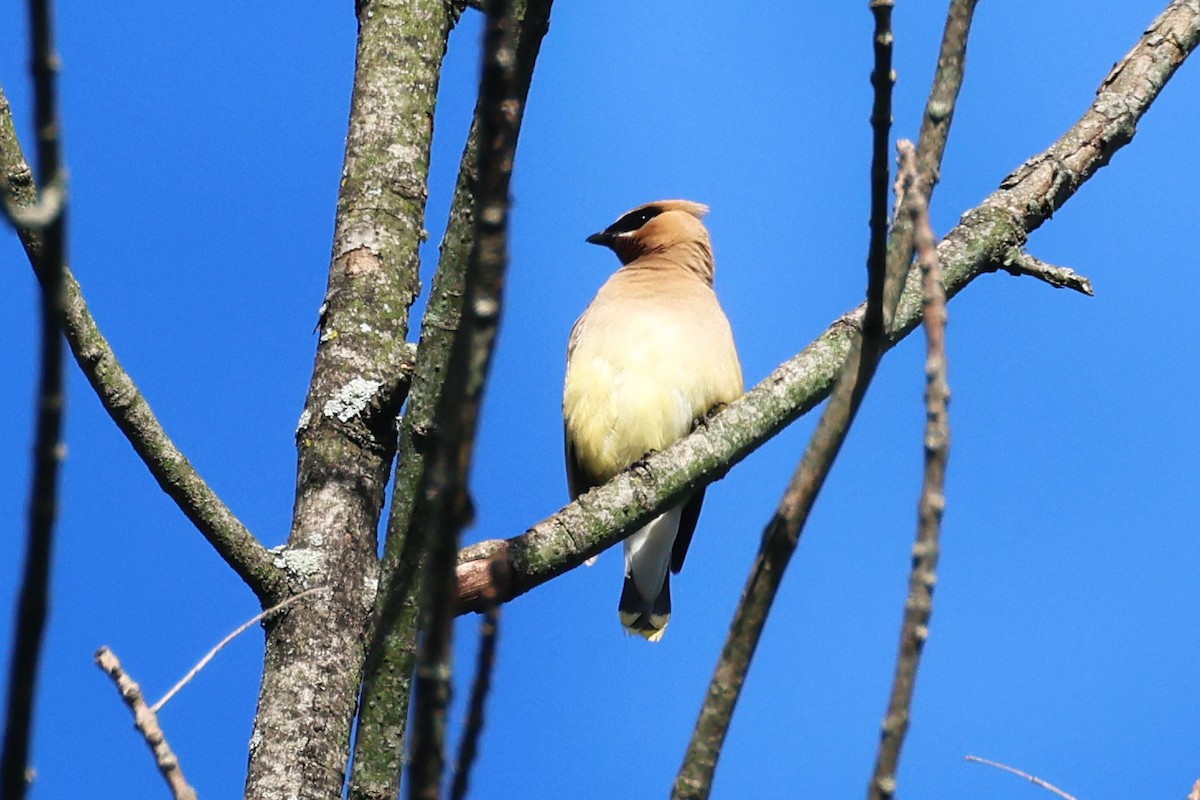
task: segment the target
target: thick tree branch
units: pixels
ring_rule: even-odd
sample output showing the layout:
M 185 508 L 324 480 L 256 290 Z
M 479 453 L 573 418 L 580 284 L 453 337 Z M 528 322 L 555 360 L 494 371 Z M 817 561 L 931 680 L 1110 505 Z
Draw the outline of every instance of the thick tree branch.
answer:
M 824 399 L 847 354 L 853 333 L 861 324 L 862 306 L 835 320 L 821 336 L 704 426 L 663 452 L 652 455 L 518 536 L 476 543 L 459 553 L 459 613 L 481 609 L 489 580 L 486 559 L 494 554 L 508 562 L 507 576 L 495 589 L 501 601 L 508 601 L 573 568 L 617 542 L 699 486 L 719 479 L 733 466 Z M 1200 42 L 1200 0 L 1175 0 L 1104 80 L 1093 106 L 1055 144 L 1004 180 L 1002 187 L 965 215 L 937 246 L 949 300 L 979 276 L 1000 269 L 1014 247 L 1018 247 L 1133 136 L 1137 120 L 1146 112 L 1172 75 Z M 910 277 L 900 299 L 888 345 L 896 344 L 919 325 L 921 308 L 919 281 Z
M 945 345 L 946 299 L 926 200 L 918 194 L 916 214 L 916 244 L 922 280 L 924 326 L 927 340 L 926 375 L 926 424 L 924 440 L 924 481 L 918 505 L 918 530 L 903 617 L 900 648 L 873 775 L 868 792 L 870 800 L 881 800 L 894 797 L 897 783 L 896 773 L 901 749 L 908 725 L 919 660 L 928 633 L 939 552 L 940 525 L 945 503 L 944 482 L 949 443 L 947 360 Z M 915 170 L 915 156 L 910 143 L 902 142 L 902 161 L 908 160 Z
M 174 444 L 128 373 L 124 370 L 92 316 L 81 289 L 69 268 L 63 265 L 63 333 L 77 363 L 106 410 L 161 487 L 226 562 L 263 601 L 284 593 L 283 574 L 273 563 L 272 556 L 224 504 Z M 16 136 L 10 106 L 0 89 L 0 169 L 18 205 L 27 206 L 35 202 L 36 186 Z M 40 282 L 46 277 L 38 267 L 44 246 L 46 232 L 22 229 L 17 232 Z
M 102 647 L 95 653 L 95 662 L 112 680 L 123 700 L 134 716 L 135 726 L 154 755 L 156 764 L 175 800 L 196 800 L 197 795 L 194 789 L 187 783 L 178 759 L 169 745 L 158 721 L 156 712 L 147 705 L 140 687 L 124 670 L 115 654 L 107 647 Z
M 311 382 L 297 433 L 297 486 L 291 533 L 277 558 L 287 572 L 290 593 L 322 583 L 331 591 L 267 623 L 266 653 L 246 786 L 248 798 L 327 798 L 341 796 L 366 646 L 366 624 L 374 599 L 377 575 L 376 534 L 396 439 L 394 421 L 407 388 L 409 308 L 418 291 L 418 248 L 425 235 L 424 218 L 432 126 L 442 61 L 455 9 L 443 0 L 372 0 L 360 4 L 355 76 L 329 273 Z
M 63 274 L 66 257 L 66 196 L 55 203 L 46 191 L 36 205 L 52 213 L 45 215 L 44 245 L 35 264 L 42 277 L 40 299 L 40 355 L 25 556 L 13 635 L 2 754 L 0 758 L 0 795 L 17 800 L 25 796 L 33 725 L 33 714 L 42 644 L 49 609 L 50 577 L 55 522 L 57 517 L 63 421 L 65 406 L 63 348 L 60 332 L 63 301 Z M 28 2 L 38 175 L 43 186 L 63 188 L 66 170 L 62 163 L 56 80 L 59 63 L 53 40 L 53 6 L 51 0 L 32 0 Z M 6 184 L 0 195 L 6 209 L 18 208 L 22 198 L 8 191 Z
M 454 335 L 459 325 L 466 270 L 474 240 L 474 197 L 477 180 L 477 153 L 479 106 L 464 151 L 438 265 L 422 325 L 411 394 L 400 424 L 397 462 L 380 579 L 380 590 L 376 598 L 364 677 L 350 793 L 351 800 L 374 800 L 395 797 L 404 744 L 412 677 L 415 662 L 418 603 L 425 525 L 414 522 L 413 514 L 427 462 L 432 454 L 431 440 L 436 405 L 443 389 Z M 513 13 L 521 20 L 517 46 L 515 86 L 517 125 L 523 112 L 541 42 L 548 29 L 551 0 L 516 1 Z

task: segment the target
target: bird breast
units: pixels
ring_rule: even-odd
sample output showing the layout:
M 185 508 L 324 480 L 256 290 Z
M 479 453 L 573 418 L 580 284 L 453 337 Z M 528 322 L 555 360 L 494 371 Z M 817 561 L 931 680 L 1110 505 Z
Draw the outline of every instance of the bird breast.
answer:
M 686 296 L 625 296 L 611 303 L 604 289 L 578 322 L 573 338 L 564 392 L 564 417 L 582 467 L 600 480 L 606 480 L 652 450 L 661 450 L 691 431 L 695 420 L 717 404 L 731 402 L 742 393 L 741 376 L 729 326 L 711 290 L 696 280 Z

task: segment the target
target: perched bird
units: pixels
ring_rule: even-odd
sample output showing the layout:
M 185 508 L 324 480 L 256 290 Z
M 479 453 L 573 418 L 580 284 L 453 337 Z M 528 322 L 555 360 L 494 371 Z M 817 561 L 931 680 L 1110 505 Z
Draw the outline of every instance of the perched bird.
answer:
M 743 393 L 743 380 L 730 325 L 713 292 L 714 262 L 709 234 L 700 219 L 709 211 L 703 204 L 682 200 L 664 200 L 637 207 L 586 241 L 610 248 L 623 264 L 602 287 L 573 328 L 569 340 L 563 405 L 568 485 L 573 498 L 602 483 L 652 451 L 660 451 L 687 434 L 715 407 L 732 402 Z M 679 573 L 696 525 L 705 491 L 701 489 L 625 539 L 625 579 L 618 607 L 620 620 L 628 631 L 658 642 L 670 618 L 669 570 Z

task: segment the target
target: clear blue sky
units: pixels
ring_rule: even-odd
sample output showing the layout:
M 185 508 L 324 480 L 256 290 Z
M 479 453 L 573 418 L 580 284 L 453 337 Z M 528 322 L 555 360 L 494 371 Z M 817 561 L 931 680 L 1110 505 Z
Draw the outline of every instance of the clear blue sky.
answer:
M 1195 745 L 1200 738 L 1200 504 L 1194 304 L 1200 290 L 1196 237 L 1200 218 L 1200 65 L 1187 63 L 1140 126 L 1138 137 L 1030 242 L 1034 254 L 1092 277 L 1095 299 L 1000 274 L 981 278 L 949 306 L 953 438 L 939 590 L 899 783 L 902 797 L 1038 798 L 1042 789 L 961 759 L 969 753 L 1009 762 L 1085 798 L 1183 797 L 1200 772 Z M 863 297 L 867 209 L 870 19 L 865 3 L 793 4 L 561 2 L 557 5 L 536 74 L 514 178 L 513 255 L 503 330 L 487 400 L 473 484 L 479 517 L 470 539 L 515 535 L 565 504 L 558 406 L 568 328 L 616 261 L 582 240 L 640 202 L 677 195 L 710 203 L 721 294 L 752 385 Z M 73 190 L 71 260 L 101 327 L 176 441 L 242 520 L 270 546 L 286 538 L 294 483 L 293 433 L 306 391 L 328 258 L 354 59 L 353 3 L 327 4 L 62 4 L 63 111 Z M 625 639 L 616 620 L 621 558 L 610 553 L 507 607 L 488 727 L 474 781 L 475 797 L 663 797 L 674 776 L 754 551 L 814 421 L 802 419 L 711 489 L 663 643 Z M 865 792 L 892 670 L 908 569 L 921 462 L 922 341 L 914 336 L 888 357 L 812 518 L 772 614 L 717 776 L 716 798 L 855 797 Z M 155 698 L 227 632 L 258 610 L 252 597 L 154 484 L 72 365 L 65 486 L 36 742 L 37 797 L 165 797 L 158 774 L 91 652 L 108 643 Z M 939 233 L 1076 121 L 1104 76 L 1165 2 L 982 2 L 933 219 Z M 262 634 L 251 631 L 229 648 L 165 709 L 162 722 L 193 783 L 205 798 L 234 797 L 240 791 L 259 676 Z M 35 284 L 14 236 L 1 234 L 0 344 L 10 416 L 0 429 L 1 645 L 7 655 L 24 516 L 35 342 Z M 438 112 L 425 263 L 432 266 L 473 96 L 479 23 L 472 11 L 454 33 Z M 896 136 L 915 136 L 942 26 L 942 3 L 900 3 L 896 13 Z M 0 77 L 28 137 L 28 92 L 19 3 L 0 7 Z M 474 651 L 474 617 L 458 626 L 464 666 Z

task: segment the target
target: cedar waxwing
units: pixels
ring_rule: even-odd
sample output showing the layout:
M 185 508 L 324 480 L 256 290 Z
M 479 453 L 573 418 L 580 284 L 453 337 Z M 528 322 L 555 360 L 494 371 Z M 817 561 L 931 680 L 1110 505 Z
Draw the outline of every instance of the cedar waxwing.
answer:
M 623 264 L 602 287 L 573 328 L 569 340 L 563 404 L 568 485 L 573 498 L 602 483 L 652 451 L 660 451 L 689 433 L 714 407 L 732 402 L 743 394 L 742 375 L 729 323 L 713 292 L 714 262 L 709 234 L 700 220 L 709 209 L 702 204 L 681 200 L 665 200 L 637 207 L 586 241 L 611 248 Z M 696 525 L 705 492 L 702 488 L 674 508 L 669 509 L 625 540 L 625 579 L 617 611 L 626 630 L 656 642 L 662 637 L 670 615 L 669 570 L 679 573 Z

